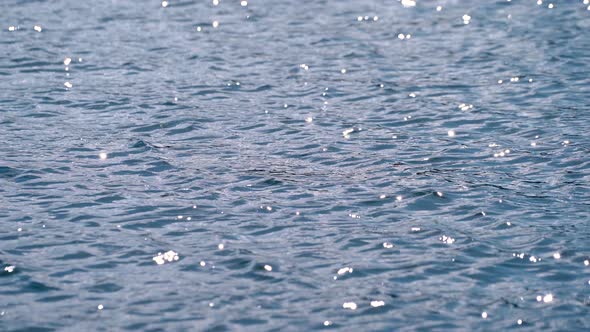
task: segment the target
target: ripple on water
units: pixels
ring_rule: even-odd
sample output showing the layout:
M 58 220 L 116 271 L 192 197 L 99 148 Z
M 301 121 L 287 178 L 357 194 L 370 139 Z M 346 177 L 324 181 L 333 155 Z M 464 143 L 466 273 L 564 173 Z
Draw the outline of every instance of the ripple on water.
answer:
M 0 279 L 0 320 L 6 330 L 191 330 L 277 330 L 329 328 L 359 330 L 506 330 L 517 327 L 539 330 L 587 330 L 590 253 L 588 223 L 590 164 L 588 157 L 589 53 L 590 4 L 585 1 L 365 1 L 167 1 L 139 5 L 135 2 L 107 1 L 75 3 L 20 1 L 4 5 L 0 60 L 0 138 Z

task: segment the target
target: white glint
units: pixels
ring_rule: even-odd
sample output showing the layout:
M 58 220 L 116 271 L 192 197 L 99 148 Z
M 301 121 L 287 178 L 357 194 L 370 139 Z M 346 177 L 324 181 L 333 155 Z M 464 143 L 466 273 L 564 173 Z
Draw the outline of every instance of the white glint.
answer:
M 357 308 L 357 307 L 356 303 L 352 302 L 346 302 L 344 303 L 343 303 L 342 307 L 345 309 L 356 310 Z
M 456 240 L 457 239 L 444 235 L 440 237 L 439 236 L 439 241 L 440 241 L 447 244 L 453 244 Z
M 463 23 L 466 25 L 470 23 L 471 17 L 470 15 L 466 14 L 465 13 L 462 17 Z
M 414 0 L 401 0 L 401 2 L 402 6 L 406 8 L 415 7 L 416 5 L 416 1 Z
M 175 252 L 171 250 L 161 254 L 163 253 L 158 253 L 157 255 L 152 258 L 158 265 L 162 265 L 168 262 L 178 261 L 179 259 L 178 253 Z
M 383 301 L 371 301 L 370 303 L 371 307 L 380 307 L 385 305 L 385 302 Z

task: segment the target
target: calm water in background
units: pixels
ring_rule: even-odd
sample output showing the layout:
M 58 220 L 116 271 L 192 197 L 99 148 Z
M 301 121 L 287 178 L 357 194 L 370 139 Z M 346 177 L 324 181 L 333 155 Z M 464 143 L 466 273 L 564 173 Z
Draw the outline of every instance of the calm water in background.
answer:
M 161 1 L 1 1 L 0 12 L 0 331 L 70 330 L 250 330 L 531 330 L 579 331 L 590 328 L 590 52 L 590 11 L 582 1 L 543 1 L 420 1 L 411 9 L 394 0 L 356 1 L 286 1 L 252 0 L 242 7 L 239 1 L 170 1 L 166 8 Z M 152 258 L 173 249 L 179 259 L 160 265 Z

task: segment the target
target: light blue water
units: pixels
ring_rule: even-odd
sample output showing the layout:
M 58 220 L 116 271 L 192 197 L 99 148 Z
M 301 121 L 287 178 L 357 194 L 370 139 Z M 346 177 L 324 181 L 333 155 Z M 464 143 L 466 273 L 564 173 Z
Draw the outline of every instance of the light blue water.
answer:
M 0 5 L 0 233 L 0 331 L 178 331 L 195 330 L 294 331 L 328 329 L 347 331 L 480 331 L 529 330 L 580 331 L 590 329 L 590 9 L 581 1 L 527 1 L 419 1 L 407 9 L 397 0 L 355 1 L 286 1 L 250 0 L 245 7 L 238 1 L 169 1 L 167 8 L 159 1 L 3 1 Z M 157 255 L 172 251 L 169 261 Z

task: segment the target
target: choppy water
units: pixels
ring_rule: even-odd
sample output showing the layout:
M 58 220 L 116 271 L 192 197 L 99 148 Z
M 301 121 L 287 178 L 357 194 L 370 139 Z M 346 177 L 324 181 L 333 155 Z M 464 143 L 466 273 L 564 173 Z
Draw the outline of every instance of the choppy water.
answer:
M 542 330 L 581 331 L 590 327 L 590 8 L 581 1 L 494 1 L 421 1 L 407 9 L 398 1 L 286 1 L 252 0 L 242 7 L 239 1 L 169 1 L 167 8 L 159 1 L 40 1 L 2 0 L 0 11 L 0 331 L 91 330 L 375 330 Z M 156 256 L 171 250 L 178 254 L 167 260 Z

